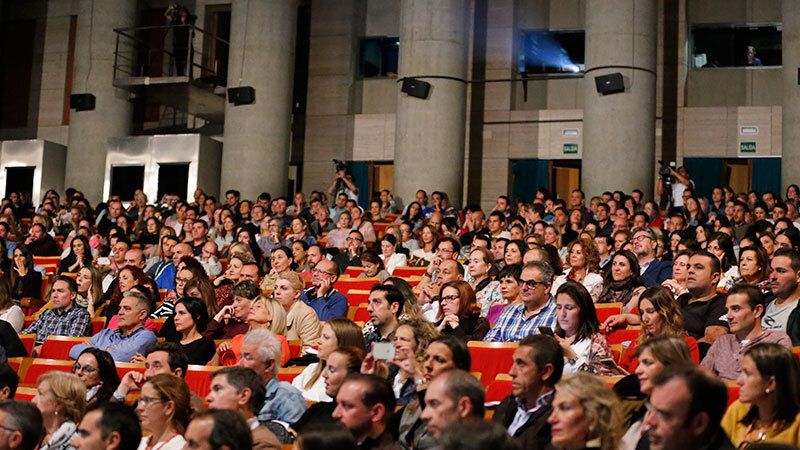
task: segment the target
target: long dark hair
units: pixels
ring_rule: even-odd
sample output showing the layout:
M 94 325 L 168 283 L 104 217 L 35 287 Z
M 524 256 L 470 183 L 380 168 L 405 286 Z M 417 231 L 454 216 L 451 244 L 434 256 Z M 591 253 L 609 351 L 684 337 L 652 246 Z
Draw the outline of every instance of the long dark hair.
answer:
M 708 238 L 706 249 L 708 249 L 708 245 L 713 241 L 717 241 L 718 247 L 723 251 L 724 255 L 721 261 L 721 267 L 723 272 L 725 272 L 732 267 L 737 265 L 737 261 L 732 238 L 728 234 L 718 232 Z
M 765 378 L 775 378 L 775 418 L 782 428 L 793 423 L 800 409 L 800 385 L 797 384 L 797 380 L 800 375 L 800 369 L 792 351 L 778 344 L 763 343 L 754 345 L 745 352 L 745 356 L 750 356 L 761 376 Z M 758 419 L 758 410 L 757 406 L 752 406 L 740 423 L 750 425 Z
M 579 309 L 579 318 L 580 324 L 574 342 L 577 342 L 589 338 L 600 330 L 600 326 L 593 301 L 589 292 L 582 284 L 572 280 L 568 280 L 556 292 L 556 298 L 561 295 L 567 295 L 575 302 Z M 556 324 L 556 333 L 563 337 L 565 333 L 558 322 Z
M 183 304 L 193 321 L 198 332 L 203 333 L 206 329 L 209 319 L 207 307 L 204 301 L 198 298 L 185 296 L 178 301 L 178 304 Z
M 97 362 L 99 378 L 102 384 L 97 393 L 93 398 L 92 402 L 97 403 L 109 401 L 119 385 L 120 380 L 113 357 L 106 351 L 94 347 L 90 347 L 82 351 L 80 355 L 87 354 L 92 354 Z
M 70 243 L 70 252 L 67 257 L 70 262 L 77 261 L 77 256 L 74 252 L 73 245 L 76 240 L 81 241 L 84 245 L 83 266 L 91 266 L 93 258 L 91 248 L 88 239 L 84 236 L 80 235 L 76 235 Z
M 453 363 L 455 368 L 467 371 L 470 371 L 471 365 L 471 356 L 463 339 L 453 335 L 442 335 L 432 340 L 431 340 L 428 346 L 436 342 L 440 343 L 448 347 L 453 356 Z

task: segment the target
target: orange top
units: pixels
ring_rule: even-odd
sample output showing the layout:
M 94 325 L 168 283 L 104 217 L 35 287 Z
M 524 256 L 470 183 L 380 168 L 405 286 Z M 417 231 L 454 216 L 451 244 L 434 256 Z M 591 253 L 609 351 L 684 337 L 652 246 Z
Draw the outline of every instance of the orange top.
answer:
M 222 355 L 221 362 L 222 366 L 235 366 L 241 357 L 241 350 L 244 334 L 239 334 L 230 340 L 231 350 Z M 280 364 L 282 368 L 290 358 L 290 350 L 288 342 L 284 336 L 275 334 L 281 344 L 281 360 Z

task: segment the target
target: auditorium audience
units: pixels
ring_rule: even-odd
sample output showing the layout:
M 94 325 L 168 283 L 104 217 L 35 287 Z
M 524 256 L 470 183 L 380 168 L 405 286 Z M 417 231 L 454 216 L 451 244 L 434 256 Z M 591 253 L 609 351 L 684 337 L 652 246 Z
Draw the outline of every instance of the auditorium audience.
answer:
M 307 208 L 302 195 L 289 216 L 284 198 L 263 193 L 253 202 L 230 190 L 222 206 L 198 189 L 192 205 L 174 195 L 153 206 L 139 193 L 127 217 L 116 194 L 95 209 L 81 195 L 69 191 L 62 206 L 56 192 L 48 193 L 31 221 L 14 219 L 25 207 L 6 198 L 0 221 L 0 252 L 12 251 L 13 260 L 0 261 L 0 361 L 26 355 L 27 334 L 35 334 L 31 356 L 40 356 L 48 336 L 89 336 L 94 316 L 108 325 L 70 350 L 73 375 L 53 372 L 40 376 L 35 401 L 44 417 L 44 448 L 117 448 L 122 425 L 102 423 L 111 413 L 101 405 L 141 390 L 137 406 L 142 424 L 124 450 L 166 450 L 185 447 L 183 432 L 190 448 L 275 448 L 295 440 L 297 448 L 324 448 L 345 427 L 341 448 L 479 448 L 568 448 L 727 448 L 763 445 L 795 445 L 800 398 L 794 382 L 799 368 L 788 347 L 800 344 L 800 235 L 796 199 L 785 200 L 770 192 L 737 194 L 729 188 L 715 187 L 709 200 L 688 184 L 664 223 L 657 206 L 638 193 L 605 192 L 586 203 L 581 191 L 572 192 L 568 202 L 541 189 L 531 204 L 501 195 L 487 218 L 476 204 L 459 210 L 448 205 L 446 192 L 420 192 L 398 221 L 390 192 L 381 192 L 366 215 L 348 196 L 313 193 Z M 517 342 L 505 377 L 479 382 L 469 371 L 491 370 L 483 358 L 472 367 L 467 341 Z M 209 406 L 217 411 L 199 415 L 186 430 L 190 413 L 202 410 L 202 402 L 183 380 L 190 365 L 240 365 L 211 370 Z M 482 421 L 487 384 L 511 391 L 500 401 L 490 426 Z M 0 398 L 14 396 L 19 379 L 11 366 L 1 366 Z M 622 303 L 622 310 L 599 323 L 594 303 Z M 10 425 L 0 438 L 22 449 L 19 424 Z M 115 361 L 144 364 L 145 372 L 127 371 L 120 380 Z M 739 396 L 724 415 L 726 387 L 737 383 Z M 362 317 L 355 304 L 366 301 L 369 318 L 363 326 L 344 317 Z M 33 260 L 51 248 L 64 256 L 56 262 Z M 320 445 L 316 429 L 330 429 L 331 440 Z M 606 388 L 612 383 L 627 412 L 624 423 L 617 397 Z M 8 403 L 0 402 L 0 423 L 8 423 Z M 66 273 L 43 287 L 43 273 Z M 346 268 L 363 266 L 356 284 Z M 302 342 L 293 359 L 287 339 Z M 9 360 L 23 374 L 28 361 Z M 155 326 L 169 343 L 156 343 Z M 95 405 L 80 417 L 83 404 Z M 54 224 L 58 242 L 47 232 Z

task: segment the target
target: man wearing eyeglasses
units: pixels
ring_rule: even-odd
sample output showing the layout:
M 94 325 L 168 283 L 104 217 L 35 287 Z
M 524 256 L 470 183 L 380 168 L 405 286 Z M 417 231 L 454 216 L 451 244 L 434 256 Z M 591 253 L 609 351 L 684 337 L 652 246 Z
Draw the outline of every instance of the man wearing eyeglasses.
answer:
M 631 238 L 633 246 L 633 250 L 637 257 L 640 267 L 640 274 L 642 283 L 647 287 L 653 287 L 659 285 L 666 280 L 672 278 L 672 261 L 662 261 L 655 257 L 658 244 L 657 238 L 654 231 L 648 227 L 641 227 L 633 230 L 633 234 Z
M 337 263 L 326 259 L 321 259 L 316 265 L 312 271 L 312 287 L 304 290 L 301 296 L 302 301 L 314 309 L 318 316 L 320 321 L 326 321 L 338 317 L 346 317 L 348 306 L 347 298 L 341 293 L 334 288 L 334 284 L 338 279 L 339 275 Z
M 44 430 L 42 415 L 34 404 L 29 402 L 22 402 L 11 400 L 0 401 L 0 449 L 19 450 L 33 450 L 37 448 L 42 439 Z
M 541 328 L 547 328 L 552 329 L 556 321 L 556 312 L 555 303 L 550 296 L 550 290 L 554 274 L 549 264 L 538 261 L 533 261 L 526 264 L 522 272 L 521 279 L 522 288 L 521 293 L 522 303 L 515 305 L 511 305 L 505 308 L 495 325 L 483 339 L 488 342 L 517 342 L 530 335 L 534 334 Z
M 360 257 L 364 250 L 364 238 L 361 232 L 357 230 L 351 230 L 346 238 L 345 249 L 337 254 L 333 259 L 336 263 L 340 272 L 342 272 L 351 266 L 360 267 L 361 265 Z

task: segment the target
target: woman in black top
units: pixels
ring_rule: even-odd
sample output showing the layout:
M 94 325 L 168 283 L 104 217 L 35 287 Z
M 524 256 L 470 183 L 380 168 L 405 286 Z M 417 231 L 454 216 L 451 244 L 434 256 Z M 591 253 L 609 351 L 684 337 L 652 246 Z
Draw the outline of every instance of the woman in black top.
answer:
M 175 306 L 174 322 L 176 331 L 180 334 L 180 339 L 176 342 L 181 345 L 187 356 L 190 364 L 199 365 L 204 365 L 208 363 L 215 354 L 215 345 L 213 340 L 203 337 L 201 332 L 205 331 L 209 319 L 206 306 L 201 299 L 193 297 L 183 297 Z
M 58 274 L 61 274 L 65 272 L 76 273 L 83 267 L 92 265 L 92 255 L 88 240 L 85 236 L 78 235 L 73 238 L 70 244 L 71 251 L 66 257 L 61 260 L 59 265 Z
M 469 283 L 461 280 L 457 280 L 446 283 L 442 286 L 440 298 L 441 310 L 435 327 L 444 335 L 451 335 L 456 336 L 467 342 L 472 340 L 477 341 L 482 340 L 489 330 L 489 325 L 485 318 L 480 316 L 480 307 L 477 302 L 475 293 Z
M 7 272 L 12 288 L 12 296 L 16 301 L 26 297 L 37 298 L 41 298 L 41 290 L 42 274 L 34 270 L 33 255 L 25 245 L 20 245 L 14 250 L 11 269 Z

